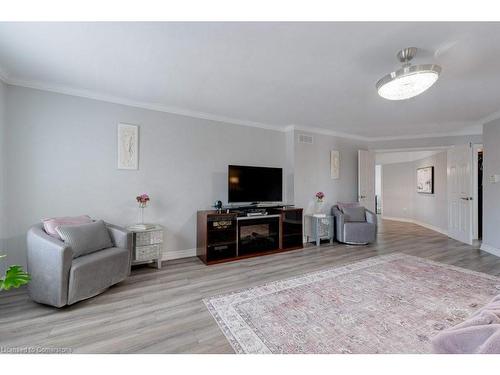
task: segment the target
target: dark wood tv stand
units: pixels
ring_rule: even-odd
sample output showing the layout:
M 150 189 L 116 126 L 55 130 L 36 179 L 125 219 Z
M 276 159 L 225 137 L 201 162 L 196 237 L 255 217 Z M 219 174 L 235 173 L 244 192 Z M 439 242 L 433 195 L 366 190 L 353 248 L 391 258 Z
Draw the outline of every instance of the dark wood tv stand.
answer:
M 292 250 L 303 248 L 303 209 L 291 207 L 272 207 L 266 209 L 268 215 L 256 216 L 246 216 L 243 210 L 233 209 L 219 213 L 214 210 L 197 211 L 197 256 L 206 264 L 213 264 Z

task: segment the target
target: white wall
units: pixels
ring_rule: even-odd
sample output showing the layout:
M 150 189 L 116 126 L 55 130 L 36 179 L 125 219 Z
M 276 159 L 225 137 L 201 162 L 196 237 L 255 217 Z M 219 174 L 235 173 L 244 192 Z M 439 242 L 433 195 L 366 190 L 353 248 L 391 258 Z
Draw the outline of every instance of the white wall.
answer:
M 365 143 L 314 133 L 314 145 L 298 143 L 298 131 L 282 132 L 215 122 L 25 88 L 9 86 L 7 92 L 6 160 L 7 164 L 5 194 L 16 197 L 6 203 L 7 225 L 3 226 L 6 249 L 12 262 L 25 264 L 25 234 L 29 226 L 45 217 L 86 214 L 120 225 L 128 225 L 137 221 L 138 213 L 135 196 L 145 191 L 152 196 L 152 203 L 146 210 L 146 220 L 166 226 L 166 258 L 185 255 L 196 246 L 196 210 L 209 208 L 216 199 L 227 203 L 227 164 L 271 166 L 284 168 L 284 200 L 311 211 L 315 193 L 320 190 L 326 193 L 325 209 L 338 201 L 355 201 L 357 197 L 357 149 L 366 148 Z M 116 169 L 116 128 L 119 121 L 140 125 L 140 157 L 138 171 L 120 170 Z M 340 151 L 340 180 L 330 179 L 330 152 L 333 148 Z
M 484 149 L 483 174 L 483 236 L 482 241 L 485 246 L 490 247 L 489 251 L 491 251 L 500 256 L 500 183 L 492 183 L 489 179 L 491 175 L 500 174 L 500 154 L 499 150 L 500 142 L 500 120 L 496 120 L 484 125 L 483 135 L 484 137 L 483 145 Z
M 413 219 L 413 205 L 414 201 L 413 196 L 414 180 L 413 176 L 414 172 L 414 166 L 412 162 L 406 162 L 402 163 L 386 164 L 382 166 L 382 195 L 383 199 L 382 210 L 383 217 L 393 218 Z
M 9 217 L 7 231 L 9 251 L 19 264 L 25 261 L 25 233 L 29 226 L 45 217 L 87 214 L 122 226 L 134 223 L 138 218 L 138 209 L 135 200 L 137 194 L 147 192 L 152 198 L 151 206 L 146 209 L 145 216 L 146 221 L 160 223 L 166 227 L 166 253 L 196 248 L 196 210 L 209 208 L 217 198 L 227 203 L 227 165 L 234 164 L 286 167 L 285 133 L 276 131 L 220 123 L 130 107 L 19 87 L 9 87 L 7 98 L 7 155 L 7 193 L 9 197 L 7 208 Z M 116 143 L 117 125 L 120 121 L 140 125 L 140 148 L 139 171 L 117 170 Z
M 377 196 L 381 196 L 382 190 L 382 179 L 381 181 L 382 175 L 381 177 L 382 170 L 382 166 L 380 165 L 376 165 L 375 170 L 375 195 Z
M 137 221 L 138 211 L 134 198 L 138 193 L 147 192 L 152 196 L 152 205 L 146 209 L 146 220 L 163 224 L 166 228 L 166 257 L 172 257 L 195 247 L 196 210 L 209 208 L 216 199 L 227 202 L 227 164 L 239 164 L 284 167 L 285 200 L 311 212 L 315 193 L 320 190 L 326 193 L 325 209 L 338 201 L 357 201 L 357 150 L 368 148 L 366 143 L 322 134 L 306 133 L 314 136 L 314 145 L 298 143 L 298 131 L 282 132 L 221 123 L 13 86 L 0 87 L 0 137 L 2 164 L 9 167 L 2 170 L 2 197 L 9 197 L 0 218 L 3 222 L 0 232 L 11 263 L 25 264 L 25 234 L 28 227 L 44 217 L 88 214 L 123 226 Z M 119 122 L 140 124 L 140 166 L 138 171 L 116 170 L 116 127 Z M 330 179 L 330 152 L 333 148 L 340 151 L 340 180 Z M 2 106 L 2 97 L 6 95 L 6 107 Z M 385 211 L 388 203 L 383 191 Z M 5 122 L 1 120 L 6 112 Z
M 357 171 L 358 149 L 366 149 L 366 145 L 362 142 L 358 142 L 337 137 L 300 131 L 295 131 L 294 184 L 294 196 L 296 205 L 304 208 L 306 212 L 312 212 L 314 205 L 314 195 L 319 191 L 323 191 L 325 195 L 324 205 L 325 209 L 329 209 L 331 205 L 339 201 L 347 202 L 352 201 L 357 201 Z M 330 178 L 330 150 L 340 150 L 340 178 L 336 180 Z M 314 136 L 314 144 L 299 143 L 299 134 L 305 134 Z
M 441 152 L 426 158 L 412 162 L 388 164 L 382 166 L 382 177 L 383 217 L 399 218 L 412 221 L 429 226 L 442 232 L 447 232 L 447 156 L 446 152 Z M 416 172 L 417 168 L 425 167 L 434 165 L 434 194 L 422 194 L 416 192 Z
M 448 219 L 447 214 L 448 210 L 447 203 L 447 152 L 443 152 L 415 162 L 414 167 L 414 182 L 413 186 L 414 204 L 414 219 L 418 222 L 424 223 L 440 229 L 444 231 L 448 230 Z M 416 169 L 429 166 L 434 166 L 434 194 L 422 194 L 416 192 Z
M 285 176 L 286 194 L 286 201 L 293 205 L 294 199 L 294 194 L 295 164 L 294 156 L 295 154 L 295 135 L 293 130 L 285 132 L 286 163 L 284 172 Z

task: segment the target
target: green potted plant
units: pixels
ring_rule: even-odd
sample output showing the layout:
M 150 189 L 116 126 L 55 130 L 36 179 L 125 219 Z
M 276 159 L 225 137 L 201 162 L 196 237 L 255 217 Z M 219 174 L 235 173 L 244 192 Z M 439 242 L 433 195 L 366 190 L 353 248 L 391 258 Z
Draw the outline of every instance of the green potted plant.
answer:
M 0 278 L 0 291 L 5 290 L 9 290 L 12 288 L 19 288 L 20 286 L 28 284 L 31 278 L 28 273 L 24 271 L 22 267 L 18 265 L 11 265 L 7 270 L 4 276 Z M 0 259 L 5 258 L 7 255 L 0 255 Z

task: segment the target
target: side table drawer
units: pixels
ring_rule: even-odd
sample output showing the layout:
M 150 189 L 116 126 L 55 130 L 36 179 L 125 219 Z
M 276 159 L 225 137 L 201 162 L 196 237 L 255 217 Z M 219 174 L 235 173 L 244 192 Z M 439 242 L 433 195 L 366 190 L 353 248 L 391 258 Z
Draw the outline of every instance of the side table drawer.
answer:
M 331 218 L 315 218 L 317 219 L 313 221 L 312 229 L 313 227 L 313 233 L 316 234 L 316 233 L 321 237 L 330 237 L 332 236 L 333 224 L 333 219 Z
M 136 234 L 136 246 L 143 246 L 161 243 L 163 242 L 163 230 L 157 230 L 155 231 L 145 232 L 141 232 Z
M 158 259 L 160 257 L 161 249 L 161 245 L 159 244 L 155 244 L 153 245 L 141 246 L 137 246 L 135 249 L 135 259 L 133 260 L 140 261 L 149 261 L 154 259 Z

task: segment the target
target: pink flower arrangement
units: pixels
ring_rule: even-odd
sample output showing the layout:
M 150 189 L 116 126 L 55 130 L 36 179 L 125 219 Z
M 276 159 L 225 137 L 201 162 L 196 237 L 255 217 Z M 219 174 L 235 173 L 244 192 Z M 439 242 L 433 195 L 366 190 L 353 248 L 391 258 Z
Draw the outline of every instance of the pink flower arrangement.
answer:
M 322 202 L 323 198 L 325 197 L 324 193 L 320 191 L 321 192 L 317 192 L 315 196 L 318 202 Z
M 140 207 L 142 208 L 146 207 L 149 201 L 150 201 L 150 198 L 147 193 L 146 195 L 145 193 L 136 197 L 137 202 L 138 202 Z

